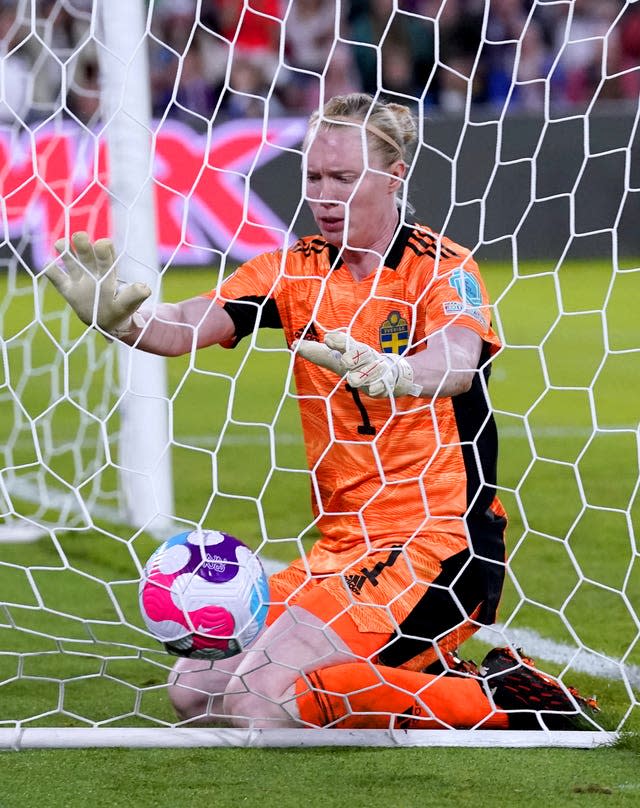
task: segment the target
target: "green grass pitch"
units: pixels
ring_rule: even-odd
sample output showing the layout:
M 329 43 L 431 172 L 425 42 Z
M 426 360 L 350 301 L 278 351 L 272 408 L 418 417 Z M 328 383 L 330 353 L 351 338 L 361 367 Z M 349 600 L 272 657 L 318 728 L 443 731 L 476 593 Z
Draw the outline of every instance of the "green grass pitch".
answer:
M 556 642 L 584 645 L 636 666 L 640 665 L 640 558 L 634 541 L 640 521 L 637 427 L 640 397 L 640 347 L 637 327 L 640 275 L 631 264 L 615 274 L 610 264 L 596 261 L 553 268 L 540 263 L 520 266 L 515 281 L 511 265 L 483 264 L 505 349 L 495 361 L 491 389 L 501 435 L 500 492 L 510 516 L 508 539 L 511 571 L 499 619 L 516 629 L 529 629 Z M 200 798 L 210 805 L 476 805 L 637 805 L 640 798 L 640 744 L 633 734 L 616 747 L 588 752 L 573 750 L 138 750 L 25 752 L 0 756 L 0 808 L 31 805 L 168 806 Z M 170 660 L 141 633 L 136 601 L 136 559 L 143 564 L 156 543 L 109 518 L 108 506 L 90 529 L 77 515 L 34 544 L 0 544 L 0 678 L 0 722 L 37 719 L 36 726 L 80 726 L 85 721 L 144 727 L 173 720 L 163 689 Z M 311 541 L 308 478 L 295 401 L 281 398 L 288 357 L 279 333 L 262 331 L 252 351 L 247 340 L 237 350 L 207 349 L 194 356 L 167 360 L 176 447 L 173 453 L 177 517 L 229 530 L 274 559 L 289 560 Z M 76 444 L 81 422 L 78 405 L 96 414 L 110 411 L 100 392 L 100 370 L 89 385 L 85 381 L 87 358 L 109 356 L 103 342 L 74 324 L 70 336 L 78 339 L 65 367 L 52 367 L 56 339 L 65 336 L 57 318 L 46 318 L 47 329 L 37 325 L 30 279 L 0 279 L 0 337 L 4 346 L 0 385 L 0 434 L 5 460 L 27 479 L 40 462 L 38 447 L 47 450 L 46 486 L 82 486 L 83 493 L 113 487 L 114 469 L 104 468 Z M 606 728 L 639 732 L 638 699 L 617 680 L 577 671 L 564 679 L 599 697 Z M 163 298 L 174 301 L 207 289 L 214 283 L 211 271 L 175 269 L 165 275 Z M 13 506 L 26 515 L 41 515 L 41 504 L 16 498 Z M 60 307 L 55 295 L 40 282 L 41 299 L 47 313 Z M 18 386 L 23 410 L 17 419 L 8 388 Z M 477 659 L 487 647 L 475 639 L 463 650 Z M 562 666 L 540 659 L 546 669 L 558 674 Z M 87 426 L 86 443 L 99 427 Z M 50 413 L 52 393 L 61 403 Z M 261 544 L 262 524 L 270 541 Z M 211 499 L 213 479 L 220 494 Z M 63 398 L 67 378 L 71 395 Z

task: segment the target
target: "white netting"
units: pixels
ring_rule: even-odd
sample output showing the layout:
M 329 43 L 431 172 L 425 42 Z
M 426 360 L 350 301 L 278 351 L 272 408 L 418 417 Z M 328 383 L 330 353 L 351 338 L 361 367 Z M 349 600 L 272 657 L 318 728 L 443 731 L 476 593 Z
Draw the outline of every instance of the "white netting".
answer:
M 169 659 L 143 630 L 136 599 L 138 572 L 159 538 L 197 525 L 225 530 L 252 544 L 274 570 L 303 550 L 315 536 L 308 502 L 309 478 L 289 374 L 289 355 L 277 334 L 258 332 L 233 352 L 215 349 L 140 370 L 130 352 L 81 326 L 39 276 L 57 238 L 85 228 L 94 238 L 114 233 L 127 277 L 146 278 L 167 301 L 205 292 L 245 258 L 283 246 L 314 227 L 302 208 L 298 167 L 306 115 L 333 94 L 362 89 L 408 104 L 426 121 L 425 135 L 410 171 L 409 195 L 421 220 L 475 250 L 493 298 L 494 323 L 506 347 L 493 370 L 492 395 L 501 434 L 500 494 L 510 515 L 508 579 L 499 627 L 481 629 L 468 651 L 481 657 L 487 645 L 522 644 L 547 669 L 600 695 L 605 729 L 635 727 L 640 681 L 640 563 L 636 541 L 639 472 L 637 303 L 639 290 L 637 97 L 640 7 L 634 2 L 458 2 L 320 3 L 262 0 L 249 3 L 153 2 L 144 6 L 144 34 L 128 52 L 100 15 L 122 14 L 120 31 L 130 31 L 137 4 L 60 0 L 0 3 L 0 178 L 3 239 L 0 249 L 2 375 L 0 379 L 0 585 L 0 686 L 3 727 L 166 726 L 176 722 L 165 693 Z M 148 47 L 152 120 L 126 90 L 145 82 Z M 144 200 L 153 199 L 157 238 L 140 239 Z M 205 736 L 188 742 L 235 743 L 234 736 Z M 130 164 L 127 143 L 149 144 Z M 3 745 L 21 745 L 14 734 Z

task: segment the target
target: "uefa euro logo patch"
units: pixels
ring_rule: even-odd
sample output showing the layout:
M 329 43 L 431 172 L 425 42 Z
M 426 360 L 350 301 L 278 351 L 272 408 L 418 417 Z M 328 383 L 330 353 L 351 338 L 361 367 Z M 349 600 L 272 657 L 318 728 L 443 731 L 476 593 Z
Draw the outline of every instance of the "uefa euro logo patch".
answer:
M 388 317 L 381 325 L 379 331 L 381 348 L 383 353 L 392 353 L 400 355 L 406 350 L 409 342 L 409 325 L 406 319 L 402 317 L 399 311 L 394 310 L 389 313 Z
M 480 285 L 476 277 L 471 273 L 459 268 L 453 271 L 449 280 L 449 285 L 455 289 L 458 295 L 468 306 L 477 307 L 482 305 L 482 295 Z

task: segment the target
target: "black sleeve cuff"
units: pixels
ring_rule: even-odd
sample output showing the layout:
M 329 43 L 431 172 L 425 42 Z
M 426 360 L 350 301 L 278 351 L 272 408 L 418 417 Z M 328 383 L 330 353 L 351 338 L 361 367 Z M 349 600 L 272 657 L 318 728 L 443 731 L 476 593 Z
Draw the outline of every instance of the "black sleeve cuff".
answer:
M 245 296 L 224 304 L 223 308 L 230 315 L 235 327 L 235 344 L 245 337 L 253 332 L 257 321 L 260 328 L 283 328 L 276 303 L 273 299 L 259 296 Z

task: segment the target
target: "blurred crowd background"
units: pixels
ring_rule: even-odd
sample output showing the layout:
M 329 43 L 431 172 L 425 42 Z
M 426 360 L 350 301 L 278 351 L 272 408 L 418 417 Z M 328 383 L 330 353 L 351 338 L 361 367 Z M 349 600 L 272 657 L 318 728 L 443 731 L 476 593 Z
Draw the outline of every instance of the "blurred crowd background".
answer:
M 153 114 L 190 121 L 263 116 L 266 105 L 270 115 L 307 115 L 322 98 L 359 89 L 421 104 L 432 114 L 463 114 L 468 104 L 507 111 L 567 108 L 579 112 L 600 101 L 637 102 L 640 92 L 640 2 L 627 0 L 342 0 L 201 0 L 156 0 L 148 3 L 148 35 Z M 0 98 L 0 123 L 41 120 L 61 111 L 89 125 L 98 116 L 100 79 L 99 31 L 91 28 L 91 0 L 0 0 L 0 52 L 4 93 Z

